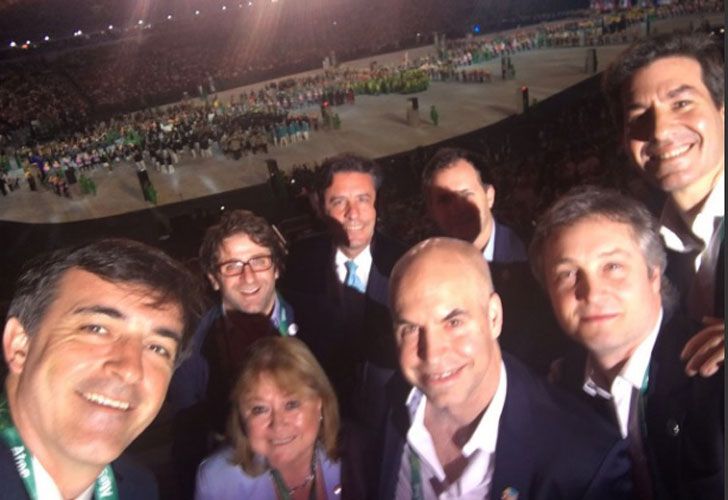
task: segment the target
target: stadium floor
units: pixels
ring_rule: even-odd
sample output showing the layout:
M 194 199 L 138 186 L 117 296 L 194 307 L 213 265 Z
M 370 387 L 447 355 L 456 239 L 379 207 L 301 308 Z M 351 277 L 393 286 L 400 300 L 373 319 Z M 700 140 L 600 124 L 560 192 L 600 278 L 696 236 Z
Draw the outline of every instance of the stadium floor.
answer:
M 181 202 L 262 183 L 267 180 L 266 159 L 275 159 L 281 169 L 289 171 L 294 164 L 311 163 L 340 152 L 347 151 L 377 158 L 431 144 L 478 129 L 519 112 L 520 86 L 528 86 L 531 99 L 542 100 L 590 76 L 584 71 L 586 48 L 581 47 L 544 49 L 519 53 L 512 56 L 517 78 L 510 80 L 500 80 L 500 59 L 474 67 L 486 67 L 493 76 L 492 82 L 483 84 L 433 82 L 427 91 L 407 96 L 396 94 L 373 96 L 357 96 L 355 104 L 334 108 L 341 118 L 341 130 L 312 132 L 310 141 L 281 148 L 271 147 L 268 155 L 248 155 L 237 161 L 220 156 L 206 159 L 183 158 L 172 175 L 160 173 L 150 167 L 149 175 L 157 191 L 159 205 Z M 113 174 L 99 168 L 90 175 L 97 184 L 97 196 L 81 195 L 79 185 L 72 186 L 72 199 L 62 198 L 46 190 L 31 192 L 23 182 L 21 189 L 0 199 L 0 220 L 35 223 L 57 223 L 86 220 L 132 212 L 151 207 L 143 200 L 133 165 L 123 162 L 115 165 Z M 625 46 L 619 45 L 597 47 L 598 70 L 605 68 Z M 401 61 L 406 53 L 402 51 L 345 63 L 346 66 L 365 66 L 375 59 L 381 64 Z M 683 28 L 698 18 L 683 17 L 655 22 L 655 29 L 661 31 Z M 408 124 L 406 117 L 409 97 L 417 97 L 419 101 L 420 124 L 414 127 Z M 244 89 L 260 87 L 266 82 L 218 93 L 224 103 Z M 436 105 L 440 119 L 439 127 L 434 126 L 429 117 L 430 105 Z M 414 58 L 434 50 L 430 45 L 409 51 L 409 57 Z M 309 107 L 300 111 L 310 114 L 319 114 L 318 107 Z M 711 24 L 724 22 L 720 14 L 709 18 Z

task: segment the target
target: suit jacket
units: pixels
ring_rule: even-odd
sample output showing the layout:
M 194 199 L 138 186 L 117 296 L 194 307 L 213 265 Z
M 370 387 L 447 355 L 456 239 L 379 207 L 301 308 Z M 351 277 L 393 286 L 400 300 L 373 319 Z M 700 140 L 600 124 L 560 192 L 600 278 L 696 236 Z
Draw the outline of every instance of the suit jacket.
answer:
M 512 229 L 496 221 L 495 244 L 493 260 L 489 265 L 495 290 L 501 298 L 503 305 L 503 328 L 499 341 L 502 348 L 519 359 L 539 374 L 545 375 L 548 371 L 551 361 L 562 355 L 568 343 L 566 336 L 562 332 L 554 316 L 549 301 L 541 287 L 533 276 L 528 260 L 524 243 Z
M 659 499 L 722 499 L 724 487 L 724 373 L 722 368 L 717 374 L 707 379 L 699 376 L 689 377 L 684 373 L 684 366 L 678 357 L 686 341 L 701 327 L 677 313 L 671 315 L 665 314 L 652 354 L 649 369 L 649 385 L 645 398 L 646 452 L 651 471 L 655 496 Z M 565 358 L 561 370 L 561 384 L 594 406 L 617 429 L 618 425 L 611 403 L 601 398 L 590 397 L 582 390 L 587 352 L 580 350 Z
M 300 241 L 290 251 L 286 272 L 280 283 L 284 294 L 296 311 L 297 322 L 300 327 L 299 338 L 307 343 L 333 384 L 339 397 L 343 415 L 350 416 L 354 400 L 354 393 L 363 365 L 367 362 L 381 366 L 393 368 L 397 366 L 396 347 L 391 332 L 391 319 L 388 307 L 389 276 L 394 265 L 405 250 L 399 243 L 377 232 L 371 244 L 372 264 L 364 297 L 341 285 L 335 273 L 334 263 L 335 249 L 333 242 L 328 236 L 317 236 Z M 359 302 L 359 308 L 355 310 L 349 304 Z
M 680 304 L 683 309 L 687 311 L 687 298 L 691 285 L 693 277 L 692 267 L 695 254 L 691 253 L 682 253 L 667 249 L 668 264 L 665 273 L 670 282 L 676 287 L 680 294 Z M 725 255 L 724 253 L 725 245 L 723 241 L 720 247 L 715 274 L 715 287 L 713 301 L 713 316 L 720 318 L 725 318 L 725 297 L 724 293 L 725 279 L 724 267 L 725 261 Z
M 150 500 L 159 498 L 156 480 L 148 470 L 122 456 L 111 464 L 117 485 L 120 499 L 135 500 Z M 0 483 L 2 487 L 1 497 L 5 500 L 30 500 L 25 488 L 18 473 L 10 450 L 3 442 L 0 446 Z
M 516 360 L 504 353 L 503 357 L 507 375 L 507 392 L 504 407 L 500 418 L 490 499 L 499 499 L 506 488 L 511 487 L 517 489 L 519 500 L 534 499 L 611 499 L 630 498 L 631 488 L 626 442 L 587 407 L 566 393 L 538 378 Z M 379 485 L 379 499 L 394 499 L 402 457 L 410 423 L 405 401 L 410 389 L 399 377 L 393 377 L 386 389 L 395 402 L 389 414 L 384 435 L 383 454 Z
M 495 245 L 493 257 L 493 263 L 523 262 L 527 262 L 528 258 L 525 246 L 520 237 L 509 227 L 500 223 L 494 219 L 495 225 Z

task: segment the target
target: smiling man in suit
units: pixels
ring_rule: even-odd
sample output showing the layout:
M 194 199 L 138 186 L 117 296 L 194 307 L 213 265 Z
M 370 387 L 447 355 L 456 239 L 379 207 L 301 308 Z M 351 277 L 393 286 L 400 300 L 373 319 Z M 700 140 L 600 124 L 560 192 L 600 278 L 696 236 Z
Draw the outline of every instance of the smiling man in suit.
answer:
M 377 230 L 376 195 L 383 179 L 379 166 L 371 160 L 352 154 L 342 154 L 325 160 L 319 173 L 319 200 L 328 228 L 327 234 L 306 239 L 293 245 L 289 255 L 286 273 L 282 280 L 282 289 L 294 308 L 301 331 L 300 338 L 307 343 L 334 385 L 344 416 L 350 416 L 357 401 L 354 391 L 362 380 L 364 367 L 369 363 L 386 368 L 394 368 L 396 364 L 395 348 L 390 334 L 391 324 L 388 307 L 388 278 L 394 264 L 404 250 L 398 243 Z
M 119 456 L 152 421 L 162 405 L 172 373 L 190 338 L 196 321 L 198 285 L 187 270 L 162 252 L 133 241 L 112 239 L 54 252 L 35 261 L 19 278 L 3 332 L 3 350 L 8 372 L 0 399 L 0 477 L 4 499 L 118 498 L 135 499 L 157 498 L 157 487 L 151 474 Z
M 683 368 L 679 352 L 700 327 L 673 309 L 664 276 L 666 256 L 658 234 L 658 226 L 645 207 L 615 191 L 592 187 L 573 189 L 550 207 L 539 220 L 530 249 L 534 272 L 547 290 L 557 317 L 565 333 L 583 347 L 562 359 L 555 367 L 552 378 L 595 407 L 628 441 L 633 464 L 633 478 L 638 499 L 657 499 L 724 498 L 724 377 L 722 367 L 712 378 L 688 377 Z

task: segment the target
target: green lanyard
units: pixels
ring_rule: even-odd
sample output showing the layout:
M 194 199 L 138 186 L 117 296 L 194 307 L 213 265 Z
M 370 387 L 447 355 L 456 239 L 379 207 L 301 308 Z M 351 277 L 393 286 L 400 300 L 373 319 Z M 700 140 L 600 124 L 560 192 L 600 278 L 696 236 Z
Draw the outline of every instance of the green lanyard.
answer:
M 289 319 L 286 310 L 289 306 L 279 294 L 276 294 L 276 299 L 277 297 L 279 312 L 278 310 L 277 324 L 277 328 L 280 335 L 284 337 L 297 334 L 297 330 L 288 332 L 290 328 L 292 331 L 296 324 L 289 324 Z
M 9 448 L 12 454 L 19 475 L 31 500 L 38 500 L 31 453 L 27 450 L 12 421 L 5 392 L 3 390 L 0 394 L 0 437 Z M 118 500 L 119 496 L 113 472 L 108 464 L 96 479 L 94 489 L 94 496 L 95 500 L 105 499 Z
M 275 469 L 271 469 L 271 474 L 274 480 L 275 485 L 281 500 L 291 500 L 291 493 L 282 478 L 281 474 Z M 316 500 L 316 475 L 317 471 L 316 464 L 316 450 L 314 450 L 312 465 L 312 471 L 313 477 L 311 481 L 311 488 L 308 495 L 309 500 Z
M 419 458 L 413 448 L 408 445 L 409 451 L 410 473 L 410 479 L 412 494 L 412 500 L 424 500 L 424 495 L 422 487 L 421 472 L 421 466 Z

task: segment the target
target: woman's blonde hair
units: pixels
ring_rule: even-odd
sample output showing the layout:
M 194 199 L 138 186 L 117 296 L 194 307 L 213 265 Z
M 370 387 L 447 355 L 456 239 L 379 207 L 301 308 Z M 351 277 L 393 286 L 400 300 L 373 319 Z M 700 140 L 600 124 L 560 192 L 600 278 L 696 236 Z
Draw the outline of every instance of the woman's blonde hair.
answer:
M 251 394 L 263 375 L 271 377 L 278 387 L 293 394 L 312 393 L 321 399 L 322 420 L 318 437 L 328 457 L 335 460 L 338 456 L 337 443 L 339 428 L 338 403 L 332 386 L 321 367 L 305 344 L 296 338 L 270 336 L 256 341 L 248 350 L 242 364 L 242 369 L 231 392 L 232 409 L 228 419 L 227 431 L 233 447 L 232 462 L 241 466 L 246 473 L 254 476 L 265 472 L 266 466 L 264 462 L 256 458 L 246 433 L 244 416 L 240 412 L 240 400 Z

